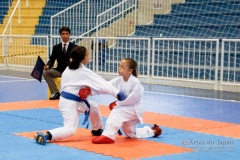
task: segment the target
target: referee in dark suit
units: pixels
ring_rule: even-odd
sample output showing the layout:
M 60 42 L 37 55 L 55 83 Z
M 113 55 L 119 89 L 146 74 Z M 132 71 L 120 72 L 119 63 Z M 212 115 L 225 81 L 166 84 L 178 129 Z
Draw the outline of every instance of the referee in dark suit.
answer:
M 52 54 L 50 56 L 49 60 L 45 66 L 44 65 L 44 70 L 43 75 L 48 85 L 52 95 L 52 96 L 48 99 L 53 100 L 59 99 L 60 95 L 59 91 L 54 81 L 54 78 L 60 77 L 67 66 L 67 63 L 70 57 L 70 53 L 71 51 L 76 45 L 72 43 L 69 41 L 71 32 L 69 28 L 67 27 L 62 27 L 59 31 L 62 41 L 62 42 L 58 44 L 53 46 Z M 54 65 L 56 59 L 57 61 L 57 66 L 56 68 L 52 68 Z

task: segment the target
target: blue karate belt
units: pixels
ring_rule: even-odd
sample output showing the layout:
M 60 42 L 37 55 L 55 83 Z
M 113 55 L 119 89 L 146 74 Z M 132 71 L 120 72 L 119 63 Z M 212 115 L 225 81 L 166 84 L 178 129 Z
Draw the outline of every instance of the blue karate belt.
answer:
M 85 118 L 82 124 L 83 125 L 85 125 L 87 123 L 86 129 L 88 128 L 89 124 L 88 117 L 89 119 L 90 109 L 90 105 L 87 100 L 84 100 L 77 96 L 73 94 L 66 92 L 62 91 L 61 94 L 62 97 L 66 99 L 75 101 L 80 102 L 84 102 L 87 106 L 89 109 L 88 111 L 85 111 Z

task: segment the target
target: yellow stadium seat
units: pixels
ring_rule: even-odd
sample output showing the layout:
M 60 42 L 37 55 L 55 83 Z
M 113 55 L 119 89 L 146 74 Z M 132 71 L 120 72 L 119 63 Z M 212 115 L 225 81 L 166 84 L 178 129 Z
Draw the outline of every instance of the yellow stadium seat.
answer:
M 54 78 L 54 81 L 57 86 L 58 90 L 60 91 L 61 78 Z M 48 100 L 51 96 L 51 93 L 49 87 L 48 90 Z

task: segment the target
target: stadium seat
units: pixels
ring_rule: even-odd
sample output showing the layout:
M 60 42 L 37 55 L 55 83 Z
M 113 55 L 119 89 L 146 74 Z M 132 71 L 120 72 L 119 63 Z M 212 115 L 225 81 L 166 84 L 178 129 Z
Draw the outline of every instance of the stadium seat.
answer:
M 154 15 L 154 21 L 153 23 L 157 25 L 179 26 L 181 25 L 186 26 L 205 25 L 214 25 L 218 26 L 227 25 L 238 25 L 240 21 L 240 12 L 238 13 L 231 13 L 227 14 L 215 13 L 202 13 L 197 15 L 191 14 L 179 14 L 159 15 Z
M 0 24 L 3 24 L 3 21 L 4 17 L 7 13 L 9 9 L 9 5 L 8 1 L 0 1 Z
M 96 19 L 97 15 L 105 11 L 113 6 L 118 3 L 123 2 L 120 0 L 112 0 L 111 3 L 104 4 L 99 5 L 99 1 L 97 0 L 92 0 L 90 6 L 91 4 L 90 10 L 89 10 L 91 17 L 87 17 L 84 14 L 81 18 L 81 13 L 85 13 L 89 12 L 84 8 L 79 13 L 78 18 L 74 18 L 65 20 L 61 18 L 61 21 L 68 22 L 69 24 L 64 24 L 67 26 L 74 26 L 70 23 L 80 24 L 82 24 L 83 25 L 79 28 L 73 28 L 71 27 L 72 32 L 71 35 L 76 36 L 78 36 L 92 29 L 96 26 Z M 64 0 L 60 2 L 59 2 L 52 0 L 47 0 L 41 16 L 39 18 L 39 22 L 37 26 L 36 25 L 35 35 L 43 35 L 50 34 L 50 22 L 51 16 L 52 16 L 69 7 L 73 5 L 78 2 L 80 1 L 78 0 Z M 53 34 L 57 34 L 58 36 L 58 30 L 53 30 Z M 91 34 L 96 30 L 94 30 L 89 34 Z M 88 21 L 90 21 L 90 24 L 88 24 Z M 75 16 L 70 16 L 73 17 Z
M 225 14 L 230 13 L 239 12 L 239 6 L 240 2 L 238 1 L 217 1 L 213 1 L 213 0 L 210 2 L 208 1 L 206 2 L 203 1 L 199 3 L 186 3 L 176 4 L 172 5 L 171 14 L 191 14 L 189 13 L 196 15 L 196 14 L 209 13 L 220 13 Z M 205 3 L 205 6 L 204 4 Z
M 57 86 L 58 90 L 60 91 L 61 78 L 54 78 L 54 81 Z M 48 87 L 48 98 L 52 97 L 51 96 L 51 93 Z
M 166 15 L 154 15 L 153 24 L 147 25 L 142 25 L 136 26 L 135 36 L 146 37 L 151 37 L 174 38 L 216 38 L 220 39 L 227 38 L 239 38 L 238 36 L 240 32 L 240 27 L 239 23 L 240 19 L 240 10 L 239 12 L 240 5 L 240 1 L 232 0 L 215 1 L 211 0 L 204 1 L 198 0 L 188 0 L 184 3 L 172 5 L 171 13 Z

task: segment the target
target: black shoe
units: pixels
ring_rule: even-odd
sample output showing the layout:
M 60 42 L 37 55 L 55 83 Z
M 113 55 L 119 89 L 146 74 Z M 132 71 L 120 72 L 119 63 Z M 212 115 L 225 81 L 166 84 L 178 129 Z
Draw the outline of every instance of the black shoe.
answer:
M 92 130 L 91 132 L 93 136 L 100 136 L 102 134 L 103 130 L 104 129 L 100 129 L 96 130 Z
M 58 92 L 56 93 L 51 97 L 48 99 L 52 100 L 56 100 L 60 98 L 60 93 Z

